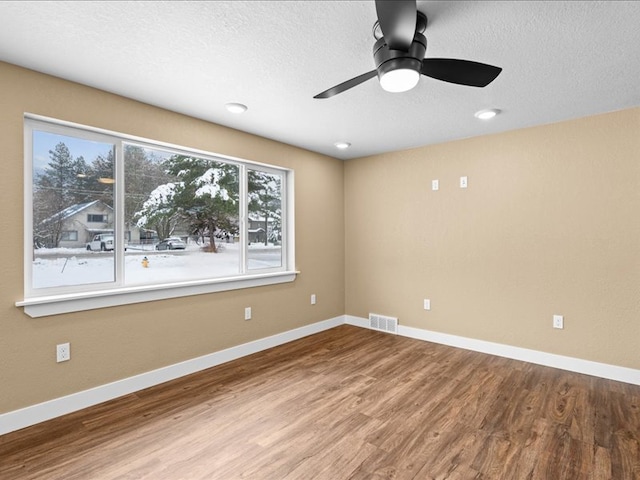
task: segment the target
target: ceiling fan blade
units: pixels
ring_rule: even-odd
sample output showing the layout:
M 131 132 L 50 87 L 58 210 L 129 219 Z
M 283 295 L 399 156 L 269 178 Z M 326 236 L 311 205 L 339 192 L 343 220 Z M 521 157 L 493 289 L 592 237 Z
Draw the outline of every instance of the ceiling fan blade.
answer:
M 485 87 L 495 79 L 501 72 L 502 68 L 481 63 L 466 60 L 443 58 L 425 58 L 422 62 L 421 73 L 426 76 L 451 83 L 469 86 L 480 87 Z
M 377 70 L 373 70 L 346 81 L 327 90 L 313 97 L 313 98 L 317 99 L 321 99 L 328 98 L 343 92 L 360 84 L 376 76 L 377 74 Z
M 375 4 L 378 19 L 383 36 L 390 49 L 397 50 L 407 51 L 411 45 L 415 34 L 417 14 L 417 4 L 416 0 L 376 0 Z

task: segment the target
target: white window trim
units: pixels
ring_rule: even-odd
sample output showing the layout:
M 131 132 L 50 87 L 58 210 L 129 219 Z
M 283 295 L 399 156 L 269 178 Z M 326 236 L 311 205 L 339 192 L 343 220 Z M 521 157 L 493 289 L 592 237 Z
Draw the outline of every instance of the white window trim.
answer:
M 43 121 L 47 126 L 56 125 L 117 137 L 123 141 L 182 151 L 186 154 L 212 156 L 242 165 L 285 173 L 286 189 L 287 193 L 283 199 L 283 219 L 286 223 L 286 234 L 283 240 L 283 269 L 267 269 L 232 277 L 185 281 L 172 283 L 148 285 L 119 286 L 97 290 L 95 285 L 85 290 L 81 288 L 77 292 L 48 295 L 35 295 L 14 303 L 18 307 L 23 307 L 26 314 L 34 318 L 52 315 L 152 301 L 233 290 L 292 282 L 300 272 L 291 267 L 295 266 L 294 185 L 294 172 L 288 169 L 190 148 L 86 126 L 32 114 L 25 114 L 24 118 L 35 124 Z M 25 292 L 31 292 L 31 265 L 32 237 L 29 226 L 30 222 L 25 221 L 24 255 L 25 259 Z M 30 142 L 25 136 L 25 178 L 32 178 L 32 150 Z M 30 220 L 33 208 L 31 191 L 33 180 L 30 185 L 25 185 L 24 218 Z M 116 200 L 123 196 L 123 192 L 116 192 Z M 119 262 L 116 253 L 116 265 L 123 262 L 121 258 Z M 246 256 L 246 245 L 244 245 L 244 252 L 242 256 Z M 120 162 L 120 169 L 124 168 Z
M 245 275 L 235 278 L 229 278 L 201 281 L 195 281 L 166 284 L 126 287 L 116 289 L 92 291 L 73 294 L 58 295 L 28 299 L 15 303 L 19 307 L 23 307 L 26 314 L 33 318 L 52 315 L 123 305 L 203 294 L 285 283 L 294 281 L 299 271 L 284 271 L 286 272 L 268 273 L 253 275 Z

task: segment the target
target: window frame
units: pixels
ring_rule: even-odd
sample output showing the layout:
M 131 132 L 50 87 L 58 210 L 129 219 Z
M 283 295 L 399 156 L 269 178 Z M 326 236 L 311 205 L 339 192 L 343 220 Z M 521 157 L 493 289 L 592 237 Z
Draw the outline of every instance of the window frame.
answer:
M 299 272 L 295 270 L 294 207 L 294 171 L 290 169 L 155 140 L 83 125 L 42 116 L 26 113 L 23 122 L 24 144 L 24 299 L 15 303 L 31 317 L 37 317 L 135 303 L 269 285 L 294 281 Z M 240 230 L 240 273 L 234 276 L 179 281 L 159 284 L 128 285 L 124 284 L 124 246 L 120 234 L 124 232 L 124 201 L 125 195 L 124 180 L 124 148 L 127 144 L 216 160 L 239 166 Z M 32 285 L 33 243 L 33 133 L 35 129 L 88 140 L 103 142 L 115 145 L 115 151 L 114 232 L 116 244 L 114 251 L 115 272 L 114 282 L 34 289 Z M 280 267 L 257 269 L 248 269 L 248 203 L 247 168 L 282 176 L 282 246 Z

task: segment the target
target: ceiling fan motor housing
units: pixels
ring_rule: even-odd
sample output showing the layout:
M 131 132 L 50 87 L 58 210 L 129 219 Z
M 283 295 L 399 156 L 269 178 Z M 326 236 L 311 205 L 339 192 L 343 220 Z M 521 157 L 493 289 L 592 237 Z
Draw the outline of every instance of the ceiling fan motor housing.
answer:
M 374 59 L 379 79 L 386 73 L 398 69 L 409 69 L 414 70 L 419 73 L 421 70 L 422 61 L 425 56 L 427 44 L 426 37 L 420 33 L 416 32 L 411 45 L 407 51 L 395 50 L 389 48 L 384 38 L 381 38 L 376 41 L 373 48 Z

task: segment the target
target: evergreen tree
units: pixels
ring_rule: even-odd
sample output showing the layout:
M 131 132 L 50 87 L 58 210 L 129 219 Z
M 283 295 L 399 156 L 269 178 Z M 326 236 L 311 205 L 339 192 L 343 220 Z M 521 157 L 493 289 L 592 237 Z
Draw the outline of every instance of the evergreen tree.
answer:
M 49 150 L 49 162 L 44 172 L 37 177 L 36 182 L 36 187 L 41 190 L 48 190 L 51 194 L 51 198 L 55 200 L 55 206 L 65 208 L 77 203 L 81 203 L 86 200 L 86 194 L 82 179 L 87 170 L 87 165 L 83 157 L 81 156 L 74 160 L 69 149 L 63 142 L 59 142 L 53 150 Z
M 250 213 L 255 213 L 258 217 L 263 219 L 264 223 L 265 238 L 264 241 L 266 247 L 269 241 L 277 244 L 281 239 L 281 184 L 282 180 L 280 176 L 275 175 L 253 170 L 248 170 L 248 209 Z M 271 219 L 273 225 L 269 225 Z
M 166 163 L 167 173 L 179 179 L 174 192 L 173 201 L 177 212 L 188 224 L 192 233 L 203 237 L 208 236 L 210 243 L 209 250 L 217 253 L 217 247 L 215 241 L 215 236 L 232 235 L 238 232 L 239 210 L 239 174 L 238 167 L 227 163 L 192 156 L 174 155 Z
M 64 225 L 64 219 L 61 214 L 65 209 L 74 205 L 88 201 L 90 196 L 86 184 L 86 177 L 87 165 L 82 155 L 74 160 L 65 142 L 59 142 L 53 150 L 49 150 L 50 160 L 43 173 L 36 176 L 34 183 L 34 243 L 39 244 L 48 244 L 58 248 Z
M 147 200 L 143 204 L 141 210 L 133 214 L 132 220 L 135 220 L 140 228 L 147 228 L 156 231 L 161 240 L 171 236 L 180 218 L 174 199 L 177 184 L 172 183 L 168 183 L 159 186 L 150 193 Z

